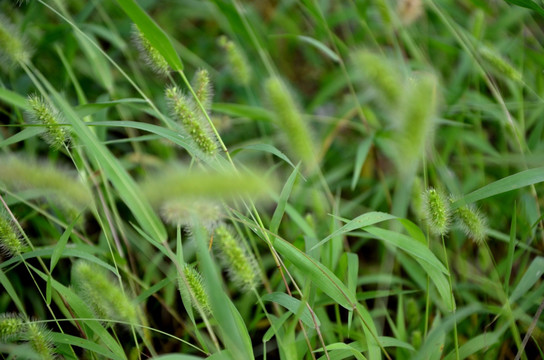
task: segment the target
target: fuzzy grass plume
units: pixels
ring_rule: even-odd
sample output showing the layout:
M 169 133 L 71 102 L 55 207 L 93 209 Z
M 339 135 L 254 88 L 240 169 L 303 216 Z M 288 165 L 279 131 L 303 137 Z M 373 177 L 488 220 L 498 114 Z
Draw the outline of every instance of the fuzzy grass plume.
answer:
M 46 131 L 42 135 L 43 138 L 55 151 L 70 143 L 70 132 L 68 128 L 64 126 L 65 122 L 61 114 L 48 102 L 42 96 L 30 95 L 27 99 L 30 109 L 27 113 L 29 118 L 32 123 L 44 126 Z
M 31 346 L 40 357 L 43 360 L 51 360 L 56 358 L 54 350 L 54 346 L 51 339 L 50 332 L 44 325 L 32 322 L 29 322 L 26 328 L 26 332 L 25 336 L 28 340 Z
M 396 149 L 395 154 L 395 159 L 398 168 L 402 174 L 411 173 L 417 169 L 420 159 L 424 156 L 427 149 L 433 142 L 435 126 L 435 117 L 437 112 L 438 102 L 438 82 L 435 76 L 429 73 L 422 73 L 409 80 L 399 108 L 398 122 L 395 127 L 395 133 L 393 137 Z
M 7 65 L 8 67 L 18 63 L 27 63 L 30 58 L 30 52 L 23 37 L 15 26 L 4 15 L 0 14 L 0 65 Z
M 516 82 L 522 82 L 522 74 L 506 59 L 497 51 L 487 46 L 481 46 L 477 47 L 481 56 L 486 62 L 493 69 L 495 73 L 510 79 Z
M 23 317 L 18 314 L 8 313 L 0 314 L 0 342 L 7 342 L 17 340 L 21 337 L 25 330 L 25 321 Z
M 178 199 L 167 200 L 160 205 L 160 213 L 162 217 L 166 222 L 175 226 L 182 226 L 191 227 L 195 226 L 195 218 L 198 219 L 199 224 L 203 226 L 208 230 L 213 230 L 221 220 L 223 215 L 220 205 L 214 201 L 206 200 L 198 200 L 178 198 Z
M 21 254 L 25 250 L 25 246 L 23 244 L 22 239 L 13 221 L 5 210 L 1 209 L 0 212 L 0 248 L 3 252 L 12 256 L 16 256 Z
M 256 170 L 250 171 L 220 171 L 195 169 L 189 170 L 171 163 L 162 171 L 150 174 L 146 180 L 140 184 L 142 192 L 154 206 L 159 207 L 163 204 L 173 199 L 196 200 L 201 201 L 205 200 L 214 201 L 226 200 L 245 195 L 250 196 L 254 199 L 264 196 L 271 188 L 275 188 L 275 182 L 262 176 L 262 171 Z
M 373 90 L 378 100 L 385 106 L 396 106 L 400 101 L 403 95 L 403 90 L 404 84 L 402 75 L 391 61 L 383 55 L 379 55 L 369 51 L 363 50 L 359 50 L 353 54 L 352 59 L 353 64 L 357 70 L 361 72 L 363 76 L 363 86 Z
M 226 59 L 231 71 L 233 75 L 233 79 L 239 84 L 244 86 L 249 84 L 251 80 L 252 74 L 251 68 L 244 53 L 234 42 L 230 40 L 225 36 L 218 37 L 218 44 L 223 48 L 226 53 L 227 57 Z
M 451 218 L 451 213 L 448 199 L 443 193 L 430 187 L 424 194 L 423 198 L 425 219 L 432 233 L 438 235 L 444 235 L 448 232 Z
M 82 261 L 77 261 L 72 268 L 72 284 L 76 291 L 90 306 L 96 314 L 98 318 L 110 319 L 124 321 L 131 323 L 138 323 L 138 309 L 136 305 L 123 290 L 114 278 L 107 274 L 105 270 L 97 265 Z
M 231 229 L 225 225 L 220 225 L 215 231 L 215 244 L 217 244 L 219 256 L 223 265 L 228 271 L 230 279 L 237 285 L 247 290 L 254 289 L 258 283 L 258 269 L 256 260 L 253 255 L 247 250 L 233 234 Z
M 182 270 L 188 284 L 185 284 L 181 277 L 178 279 L 179 287 L 182 296 L 190 300 L 193 307 L 200 312 L 207 316 L 212 314 L 208 294 L 204 286 L 201 274 L 193 267 L 185 263 Z
M 487 222 L 484 216 L 476 209 L 471 205 L 465 205 L 458 208 L 455 212 L 455 217 L 457 221 L 458 226 L 465 232 L 466 236 L 473 239 L 476 244 L 481 245 L 485 239 L 486 235 L 486 224 Z
M 87 206 L 92 202 L 92 197 L 89 189 L 70 172 L 45 162 L 41 162 L 17 156 L 9 155 L 0 156 L 0 185 L 11 191 L 20 191 L 33 189 L 41 191 L 45 195 L 51 196 L 51 200 L 55 202 L 59 207 L 69 210 L 81 210 Z
M 213 100 L 213 88 L 209 73 L 206 69 L 199 69 L 195 74 L 191 84 L 196 94 L 198 99 L 208 113 L 210 112 Z
M 133 41 L 140 52 L 140 56 L 144 63 L 148 65 L 153 71 L 159 75 L 163 76 L 167 76 L 171 69 L 167 62 L 157 49 L 155 48 L 140 30 L 137 25 L 133 25 L 132 31 L 132 35 Z
M 208 123 L 199 109 L 191 98 L 182 93 L 180 89 L 176 86 L 171 86 L 166 89 L 166 95 L 172 117 L 180 122 L 184 130 L 187 134 L 194 142 L 202 152 L 209 156 L 213 156 L 217 153 L 218 147 L 215 137 Z
M 279 77 L 269 77 L 264 84 L 267 98 L 278 125 L 281 129 L 286 138 L 286 144 L 290 149 L 292 154 L 297 160 L 301 160 L 308 171 L 314 170 L 316 163 L 314 144 L 312 137 L 312 132 L 310 128 L 303 118 L 294 99 L 286 86 Z

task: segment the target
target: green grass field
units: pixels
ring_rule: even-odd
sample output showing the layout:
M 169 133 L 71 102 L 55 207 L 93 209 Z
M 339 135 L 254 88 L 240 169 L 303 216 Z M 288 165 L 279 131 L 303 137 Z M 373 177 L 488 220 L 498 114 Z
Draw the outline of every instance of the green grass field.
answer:
M 0 1 L 0 355 L 2 359 L 130 359 L 189 360 L 200 359 L 534 359 L 544 359 L 544 199 L 544 3 L 539 0 L 480 1 L 390 0 L 360 1 L 126 0 Z

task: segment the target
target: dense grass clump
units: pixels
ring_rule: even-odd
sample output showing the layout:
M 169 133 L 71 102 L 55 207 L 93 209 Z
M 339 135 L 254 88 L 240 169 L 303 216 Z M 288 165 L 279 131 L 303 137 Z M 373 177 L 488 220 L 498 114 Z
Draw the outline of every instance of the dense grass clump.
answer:
M 7 359 L 261 359 L 306 360 L 355 359 L 383 360 L 544 359 L 544 216 L 544 141 L 542 59 L 544 32 L 544 8 L 539 1 L 435 1 L 427 0 L 332 1 L 150 0 L 85 1 L 0 1 L 0 299 L 0 355 Z

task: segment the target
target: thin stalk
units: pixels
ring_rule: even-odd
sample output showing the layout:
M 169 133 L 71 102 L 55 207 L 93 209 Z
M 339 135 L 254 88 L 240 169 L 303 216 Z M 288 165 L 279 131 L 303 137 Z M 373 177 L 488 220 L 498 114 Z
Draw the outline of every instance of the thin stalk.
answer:
M 458 341 L 458 336 L 457 325 L 456 314 L 455 297 L 453 291 L 452 278 L 452 274 L 450 270 L 447 251 L 445 241 L 444 235 L 441 236 L 444 253 L 444 257 L 447 270 L 449 275 L 448 278 L 450 288 L 451 298 L 453 306 L 454 328 L 454 340 L 455 348 L 456 360 L 460 360 L 459 346 Z

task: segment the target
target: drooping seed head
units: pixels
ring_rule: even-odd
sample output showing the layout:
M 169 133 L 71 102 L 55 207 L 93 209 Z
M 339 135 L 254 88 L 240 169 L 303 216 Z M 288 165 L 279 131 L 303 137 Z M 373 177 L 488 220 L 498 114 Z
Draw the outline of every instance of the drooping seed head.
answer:
M 219 250 L 219 255 L 222 261 L 223 265 L 228 271 L 230 279 L 236 284 L 247 290 L 257 287 L 258 275 L 259 273 L 255 258 L 240 242 L 225 224 L 216 228 L 214 241 L 217 245 Z
M 243 52 L 235 43 L 228 39 L 224 36 L 220 36 L 218 40 L 218 44 L 225 50 L 227 57 L 227 61 L 230 68 L 234 76 L 234 80 L 241 85 L 247 85 L 250 83 L 252 75 L 251 67 L 250 67 L 246 57 Z
M 484 241 L 486 236 L 486 221 L 483 215 L 471 205 L 465 205 L 460 207 L 455 211 L 455 215 L 458 224 L 463 230 L 468 237 L 472 238 L 477 245 L 481 245 Z
M 195 106 L 194 101 L 185 95 L 175 86 L 171 86 L 166 89 L 166 96 L 168 100 L 168 104 L 173 117 L 179 121 L 187 134 L 199 148 L 202 152 L 210 156 L 214 156 L 217 153 L 218 147 L 213 134 L 206 120 L 203 115 Z
M 396 147 L 396 151 L 395 159 L 397 167 L 402 174 L 408 174 L 416 171 L 420 160 L 424 155 L 429 146 L 433 143 L 435 126 L 436 122 L 435 120 L 438 104 L 438 96 L 437 92 L 438 84 L 435 76 L 429 73 L 425 73 L 417 76 L 409 81 L 405 89 L 399 110 L 398 120 L 395 126 L 394 142 Z
M 206 112 L 210 112 L 212 104 L 213 96 L 213 88 L 208 71 L 204 69 L 201 69 L 196 72 L 192 81 L 192 86 L 198 99 L 203 106 Z
M 208 231 L 212 231 L 219 223 L 223 216 L 221 208 L 216 202 L 203 199 L 199 200 L 178 198 L 176 199 L 168 200 L 163 203 L 160 208 L 160 212 L 164 220 L 169 223 L 176 226 L 185 226 L 191 228 L 196 225 L 194 219 L 198 219 L 199 224 L 205 227 Z
M 354 53 L 352 57 L 353 64 L 362 74 L 364 79 L 363 86 L 372 89 L 381 103 L 388 107 L 392 106 L 396 106 L 399 102 L 403 95 L 403 78 L 397 68 L 389 59 L 384 56 L 380 55 L 365 50 L 361 50 Z
M 0 249 L 5 253 L 12 256 L 16 256 L 21 254 L 25 249 L 20 234 L 8 213 L 7 213 L 3 208 L 0 212 Z
M 26 41 L 22 36 L 17 29 L 5 16 L 0 14 L 0 65 L 7 65 L 8 67 L 18 63 L 23 64 L 27 63 L 30 59 L 30 52 L 26 45 Z
M 103 268 L 91 263 L 83 261 L 77 261 L 72 268 L 72 284 L 80 296 L 88 303 L 99 318 L 104 318 L 125 321 L 131 323 L 138 323 L 138 309 L 136 305 L 124 291 L 119 283 L 108 275 Z
M 185 264 L 182 270 L 185 277 L 186 284 L 181 277 L 178 280 L 180 292 L 184 293 L 184 296 L 191 299 L 191 303 L 194 308 L 208 316 L 212 314 L 208 294 L 203 283 L 202 277 L 198 271 L 188 264 Z
M 265 81 L 265 91 L 272 111 L 274 112 L 277 123 L 286 137 L 286 142 L 293 156 L 302 161 L 308 171 L 314 170 L 316 165 L 316 159 L 314 146 L 311 129 L 304 120 L 295 101 L 284 83 L 277 77 L 271 77 Z
M 167 76 L 171 69 L 164 57 L 160 53 L 151 43 L 140 30 L 136 25 L 133 25 L 132 34 L 133 40 L 139 50 L 141 59 L 157 74 L 163 76 Z
M 48 102 L 42 96 L 30 95 L 27 99 L 30 109 L 27 113 L 32 123 L 45 127 L 45 131 L 42 135 L 43 139 L 51 146 L 53 150 L 58 150 L 64 146 L 69 144 L 71 140 L 69 130 L 65 125 L 65 121 L 59 112 Z
M 32 347 L 40 357 L 41 359 L 46 360 L 51 360 L 55 359 L 54 345 L 52 341 L 50 332 L 44 325 L 31 322 L 26 326 L 26 336 Z
M 443 193 L 432 188 L 424 192 L 424 203 L 425 219 L 432 233 L 443 236 L 448 232 L 450 223 L 450 208 L 448 199 Z
M 503 57 L 499 52 L 492 49 L 486 46 L 479 46 L 478 48 L 481 56 L 495 71 L 496 73 L 512 80 L 519 83 L 522 82 L 522 74 L 510 64 L 510 62 Z
M 0 155 L 0 181 L 8 190 L 12 191 L 33 189 L 39 190 L 58 206 L 63 209 L 70 211 L 76 209 L 80 211 L 91 203 L 93 199 L 88 188 L 71 172 L 46 162 L 41 162 L 23 157 L 10 155 Z
M 20 339 L 25 329 L 25 322 L 22 316 L 17 314 L 9 313 L 0 314 L 0 342 L 6 342 L 15 340 Z

